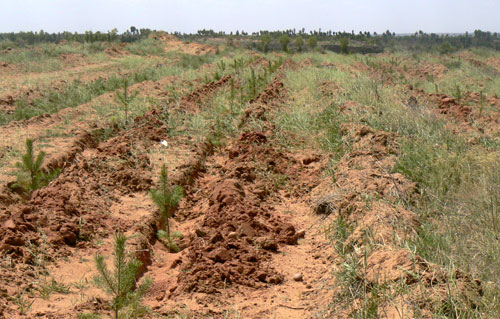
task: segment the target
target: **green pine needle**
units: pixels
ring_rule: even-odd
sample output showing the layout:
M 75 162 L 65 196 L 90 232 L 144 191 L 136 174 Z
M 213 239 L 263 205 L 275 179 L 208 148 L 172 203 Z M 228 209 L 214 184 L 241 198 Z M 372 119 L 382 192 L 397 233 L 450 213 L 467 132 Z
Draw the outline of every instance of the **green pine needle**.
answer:
M 26 139 L 26 153 L 22 156 L 21 161 L 16 163 L 16 166 L 19 170 L 17 174 L 17 181 L 11 187 L 18 190 L 29 199 L 34 191 L 47 185 L 60 174 L 60 169 L 57 169 L 45 171 L 43 168 L 44 161 L 46 156 L 45 152 L 41 151 L 35 156 L 34 143 L 33 139 Z
M 138 260 L 132 257 L 127 257 L 126 250 L 126 242 L 128 238 L 120 232 L 115 234 L 114 261 L 114 269 L 112 272 L 106 264 L 104 256 L 97 254 L 95 258 L 96 266 L 99 274 L 95 278 L 95 285 L 104 290 L 112 297 L 111 303 L 111 307 L 116 319 L 118 319 L 121 312 L 126 310 L 128 317 L 132 317 L 136 318 L 145 314 L 147 310 L 142 301 L 152 284 L 151 279 L 145 278 L 141 284 L 137 286 L 136 278 L 142 263 Z

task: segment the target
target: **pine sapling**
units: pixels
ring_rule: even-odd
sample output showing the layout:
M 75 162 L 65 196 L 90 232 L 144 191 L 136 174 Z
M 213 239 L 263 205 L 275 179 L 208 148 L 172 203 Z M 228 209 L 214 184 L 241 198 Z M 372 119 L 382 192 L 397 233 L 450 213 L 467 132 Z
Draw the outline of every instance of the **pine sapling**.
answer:
M 484 106 L 484 97 L 482 89 L 480 92 L 480 108 L 479 117 L 483 116 L 482 115 L 483 110 Z
M 124 110 L 125 116 L 125 124 L 129 123 L 128 122 L 128 116 L 129 106 L 131 102 L 135 99 L 138 94 L 138 91 L 134 91 L 131 95 L 129 95 L 128 90 L 129 84 L 127 79 L 123 79 L 123 92 L 119 91 L 116 91 L 116 100 L 120 103 L 122 104 Z
M 221 78 L 221 73 L 220 75 L 219 71 L 216 71 L 214 74 L 214 81 L 219 81 Z
M 248 78 L 249 94 L 251 98 L 251 99 L 257 96 L 257 78 L 255 74 L 255 72 L 253 68 L 250 68 L 250 77 Z
M 456 88 L 454 96 L 458 103 L 460 103 L 460 102 L 462 98 L 461 90 L 459 85 L 456 85 Z
M 127 310 L 128 318 L 137 318 L 144 315 L 147 311 L 146 307 L 141 302 L 151 286 L 152 282 L 150 278 L 145 278 L 139 286 L 136 279 L 142 263 L 134 257 L 127 257 L 126 250 L 126 244 L 127 238 L 123 233 L 119 232 L 114 235 L 115 242 L 114 247 L 114 268 L 112 272 L 106 264 L 104 256 L 97 254 L 95 258 L 96 266 L 99 273 L 95 278 L 95 282 L 97 286 L 103 289 L 112 297 L 111 304 L 111 308 L 115 319 L 119 319 L 120 313 Z
M 224 73 L 226 69 L 226 65 L 224 61 L 225 60 L 221 60 L 221 61 L 217 63 L 217 65 L 222 74 Z
M 236 96 L 236 92 L 234 80 L 231 76 L 230 83 L 230 106 L 231 114 L 233 114 L 233 113 L 234 100 Z
M 170 221 L 169 221 L 178 205 L 179 202 L 183 195 L 183 188 L 178 185 L 170 186 L 168 179 L 168 172 L 165 165 L 163 163 L 160 175 L 159 189 L 152 189 L 150 192 L 153 202 L 156 204 L 160 211 L 160 225 L 165 225 L 166 226 L 165 230 L 161 230 L 157 233 L 159 237 L 166 240 L 170 249 L 175 251 L 178 250 L 172 240 L 170 232 Z
M 60 169 L 51 170 L 46 173 L 43 169 L 43 164 L 45 159 L 46 153 L 41 150 L 36 156 L 34 149 L 34 144 L 33 139 L 26 139 L 26 152 L 22 157 L 22 161 L 17 163 L 16 166 L 19 170 L 16 183 L 13 184 L 12 188 L 19 189 L 29 197 L 31 197 L 32 192 L 47 185 L 52 180 L 57 177 L 60 172 Z

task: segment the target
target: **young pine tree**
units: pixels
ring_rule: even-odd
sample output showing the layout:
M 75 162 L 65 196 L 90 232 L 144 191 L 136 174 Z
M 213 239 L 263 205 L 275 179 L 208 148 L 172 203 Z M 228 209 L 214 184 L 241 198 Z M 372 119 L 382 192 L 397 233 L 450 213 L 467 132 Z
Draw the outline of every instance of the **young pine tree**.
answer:
M 236 90 L 235 86 L 234 79 L 235 78 L 231 77 L 230 82 L 230 106 L 231 114 L 233 114 L 234 104 L 234 100 L 236 96 Z
M 253 68 L 250 68 L 250 75 L 248 79 L 247 78 L 248 83 L 249 95 L 251 99 L 255 98 L 257 95 L 257 89 L 258 83 L 257 78 L 255 74 L 255 72 Z
M 125 116 L 125 124 L 129 123 L 128 122 L 128 116 L 129 106 L 131 102 L 135 99 L 138 94 L 138 91 L 134 91 L 131 95 L 129 95 L 128 90 L 129 85 L 127 79 L 123 79 L 123 92 L 119 91 L 116 92 L 116 99 L 122 106 L 124 110 Z
M 122 310 L 128 312 L 128 318 L 137 318 L 142 316 L 148 311 L 142 303 L 143 298 L 151 286 L 152 282 L 150 278 L 145 278 L 141 284 L 137 286 L 136 277 L 141 266 L 141 262 L 134 258 L 130 258 L 126 256 L 126 245 L 127 237 L 122 233 L 116 233 L 114 236 L 115 241 L 114 250 L 114 269 L 112 272 L 106 264 L 104 256 L 97 254 L 95 258 L 96 266 L 99 273 L 95 278 L 95 282 L 97 286 L 103 289 L 112 297 L 111 306 L 115 319 L 119 319 Z
M 22 157 L 22 161 L 17 163 L 16 166 L 19 170 L 16 183 L 12 187 L 20 190 L 29 198 L 33 191 L 45 186 L 59 174 L 60 170 L 58 169 L 47 172 L 43 171 L 43 165 L 46 154 L 42 151 L 35 155 L 33 139 L 26 139 L 26 152 Z
M 159 189 L 152 189 L 150 192 L 152 199 L 159 209 L 160 211 L 161 225 L 166 225 L 166 231 L 160 230 L 158 236 L 166 239 L 170 249 L 174 248 L 174 246 L 171 237 L 170 228 L 170 224 L 169 220 L 173 215 L 173 213 L 183 195 L 183 188 L 178 185 L 173 186 L 169 185 L 168 178 L 168 172 L 165 165 L 163 163 L 160 175 L 160 180 Z
M 459 85 L 456 85 L 456 89 L 454 95 L 454 96 L 458 103 L 460 103 L 461 99 L 462 99 L 462 95 L 461 90 Z
M 269 46 L 271 42 L 271 38 L 270 35 L 266 34 L 265 34 L 261 36 L 261 42 L 262 48 L 265 54 L 266 53 L 267 53 L 269 49 Z

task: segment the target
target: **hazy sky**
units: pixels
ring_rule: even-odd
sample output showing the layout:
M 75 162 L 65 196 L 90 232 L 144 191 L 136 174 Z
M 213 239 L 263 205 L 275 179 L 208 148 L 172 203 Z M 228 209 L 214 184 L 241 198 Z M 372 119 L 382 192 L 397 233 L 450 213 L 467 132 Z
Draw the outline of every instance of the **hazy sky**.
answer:
M 196 1 L 188 0 L 0 0 L 0 32 L 25 31 L 42 29 L 47 32 L 96 30 L 107 31 L 115 27 L 121 32 L 132 26 L 169 31 L 194 32 L 200 29 L 257 31 L 295 28 L 318 29 L 339 31 L 346 30 L 383 32 L 388 29 L 397 33 L 412 33 L 421 29 L 426 32 L 463 32 L 478 29 L 495 32 L 500 32 L 500 0 L 312 0 L 308 1 L 288 0 L 200 0 Z

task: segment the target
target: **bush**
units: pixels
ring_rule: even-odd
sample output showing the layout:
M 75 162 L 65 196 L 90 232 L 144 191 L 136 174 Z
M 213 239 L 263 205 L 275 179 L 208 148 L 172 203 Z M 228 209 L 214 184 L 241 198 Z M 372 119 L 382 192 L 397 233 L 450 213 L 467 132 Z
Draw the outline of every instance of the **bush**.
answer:
M 308 44 L 311 49 L 315 49 L 317 45 L 317 41 L 318 41 L 316 36 L 314 35 L 310 37 L 309 36 L 308 43 Z
M 136 42 L 127 45 L 127 50 L 133 54 L 144 56 L 152 55 L 155 56 L 161 56 L 165 54 L 165 50 L 163 45 L 159 41 L 152 39 L 147 39 Z
M 349 40 L 345 37 L 344 37 L 340 39 L 340 52 L 343 54 L 348 54 L 348 50 Z
M 445 54 L 452 53 L 456 51 L 456 48 L 453 46 L 448 42 L 445 42 L 440 45 L 438 51 L 439 49 L 440 54 Z
M 300 36 L 296 38 L 294 44 L 298 51 L 301 52 L 303 48 L 304 44 L 304 40 Z

